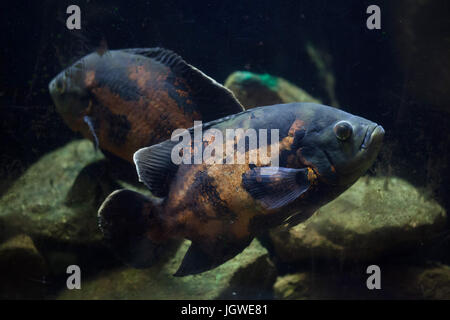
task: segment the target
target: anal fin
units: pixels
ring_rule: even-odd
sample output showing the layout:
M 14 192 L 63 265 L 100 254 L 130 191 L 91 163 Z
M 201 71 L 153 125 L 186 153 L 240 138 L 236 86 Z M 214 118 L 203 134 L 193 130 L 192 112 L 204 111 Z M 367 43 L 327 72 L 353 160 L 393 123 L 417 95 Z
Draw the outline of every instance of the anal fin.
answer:
M 244 250 L 249 245 L 253 238 L 251 237 L 235 241 L 218 240 L 212 245 L 205 246 L 198 242 L 193 242 L 186 253 L 180 266 L 174 275 L 178 277 L 197 274 L 210 270 L 222 264 L 231 259 Z

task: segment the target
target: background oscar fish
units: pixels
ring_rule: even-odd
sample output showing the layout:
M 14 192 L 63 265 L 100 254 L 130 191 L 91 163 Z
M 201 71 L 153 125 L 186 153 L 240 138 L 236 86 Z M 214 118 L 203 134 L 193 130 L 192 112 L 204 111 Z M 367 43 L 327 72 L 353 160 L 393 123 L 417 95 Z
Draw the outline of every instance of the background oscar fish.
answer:
M 49 90 L 58 111 L 72 131 L 81 132 L 84 137 L 94 140 L 95 145 L 120 158 L 132 163 L 133 153 L 139 148 L 161 142 L 169 138 L 174 129 L 191 127 L 194 120 L 210 121 L 231 114 L 243 111 L 243 108 L 230 91 L 186 62 L 174 52 L 160 48 L 130 49 L 95 52 L 84 57 L 55 77 L 49 84 Z
M 204 124 L 203 131 L 214 129 L 224 136 L 222 151 L 229 145 L 239 153 L 237 136 L 227 137 L 226 129 L 278 130 L 278 136 L 268 135 L 268 148 L 279 148 L 279 166 L 273 167 L 258 162 L 250 163 L 248 154 L 256 150 L 259 154 L 267 151 L 259 150 L 262 142 L 259 135 L 257 144 L 245 144 L 245 163 L 228 164 L 224 155 L 214 154 L 220 159 L 214 163 L 173 163 L 172 152 L 180 141 L 173 139 L 142 149 L 135 153 L 134 158 L 139 178 L 157 198 L 149 198 L 131 190 L 117 190 L 108 197 L 99 210 L 100 226 L 111 246 L 123 260 L 136 267 L 146 267 L 154 263 L 150 247 L 174 238 L 185 238 L 193 241 L 175 275 L 180 276 L 199 273 L 212 269 L 237 255 L 257 236 L 270 228 L 286 223 L 291 226 L 307 219 L 321 206 L 335 198 L 353 184 L 371 165 L 379 152 L 384 134 L 383 128 L 375 123 L 334 108 L 312 103 L 293 103 L 256 108 Z M 190 130 L 189 135 L 194 136 L 195 128 Z M 211 141 L 203 138 L 207 145 Z

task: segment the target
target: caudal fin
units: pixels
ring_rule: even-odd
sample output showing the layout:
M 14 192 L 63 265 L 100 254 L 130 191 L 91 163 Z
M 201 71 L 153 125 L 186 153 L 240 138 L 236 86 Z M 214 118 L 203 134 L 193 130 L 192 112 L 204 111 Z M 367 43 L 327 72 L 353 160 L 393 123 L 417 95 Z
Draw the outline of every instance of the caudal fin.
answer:
M 108 196 L 101 206 L 98 212 L 99 225 L 104 235 L 104 239 L 118 257 L 127 264 L 137 268 L 146 268 L 158 261 L 166 247 L 167 243 L 163 241 L 157 241 L 150 239 L 150 229 L 157 227 L 158 221 L 158 204 L 155 204 L 153 200 L 139 193 L 129 190 L 123 189 L 115 191 Z

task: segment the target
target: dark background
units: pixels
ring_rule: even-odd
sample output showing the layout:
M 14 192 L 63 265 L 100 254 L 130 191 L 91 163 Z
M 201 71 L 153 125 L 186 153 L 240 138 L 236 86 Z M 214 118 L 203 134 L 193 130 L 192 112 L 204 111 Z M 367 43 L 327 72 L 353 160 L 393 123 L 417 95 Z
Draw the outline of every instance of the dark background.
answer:
M 444 1 L 428 1 L 418 20 L 408 21 L 411 1 L 303 1 L 171 1 L 54 1 L 4 1 L 0 6 L 1 47 L 0 54 L 0 194 L 28 166 L 43 154 L 78 136 L 66 127 L 54 109 L 46 86 L 52 77 L 78 58 L 98 48 L 103 39 L 111 49 L 160 46 L 172 49 L 190 63 L 222 83 L 232 71 L 245 70 L 282 76 L 327 103 L 332 102 L 324 89 L 320 76 L 305 49 L 308 42 L 331 56 L 329 68 L 333 73 L 336 83 L 336 98 L 343 109 L 367 118 L 383 125 L 386 130 L 386 144 L 373 170 L 382 174 L 402 176 L 444 204 L 449 210 L 449 174 L 447 165 L 449 153 L 449 107 L 440 105 L 435 101 L 417 98 L 415 93 L 430 90 L 411 80 L 410 71 L 417 67 L 411 62 L 408 69 L 404 67 L 404 52 L 416 53 L 421 61 L 430 61 L 445 69 L 449 63 L 434 58 L 433 50 L 441 54 L 442 48 L 433 44 L 449 41 L 448 13 L 449 5 Z M 422 38 L 435 40 L 422 46 L 427 50 L 408 49 L 407 44 L 397 45 L 405 36 L 397 31 L 407 22 L 415 27 L 408 36 L 415 37 L 414 30 L 420 30 Z M 71 3 L 81 6 L 82 30 L 68 31 L 65 25 L 66 9 Z M 368 30 L 366 26 L 366 8 L 371 4 L 380 5 L 382 14 L 382 30 Z

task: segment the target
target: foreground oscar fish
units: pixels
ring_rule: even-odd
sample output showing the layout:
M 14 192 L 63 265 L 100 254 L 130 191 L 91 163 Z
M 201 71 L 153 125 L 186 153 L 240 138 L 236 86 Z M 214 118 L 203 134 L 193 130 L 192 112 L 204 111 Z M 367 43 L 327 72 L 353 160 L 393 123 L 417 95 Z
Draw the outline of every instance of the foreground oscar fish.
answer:
M 283 224 L 295 225 L 310 217 L 319 207 L 332 200 L 353 184 L 372 164 L 380 149 L 384 134 L 383 128 L 375 123 L 334 108 L 311 103 L 293 103 L 255 108 L 205 124 L 201 127 L 203 131 L 214 129 L 225 137 L 221 143 L 222 151 L 228 148 L 237 152 L 233 154 L 234 159 L 238 159 L 240 138 L 246 139 L 242 135 L 226 136 L 229 129 L 253 129 L 271 133 L 257 136 L 258 144 L 245 143 L 245 162 L 229 164 L 228 154 L 217 149 L 211 153 L 216 161 L 207 163 L 205 159 L 199 164 L 183 162 L 178 165 L 173 159 L 183 155 L 186 149 L 178 149 L 182 135 L 136 152 L 134 157 L 139 177 L 157 198 L 150 198 L 129 190 L 117 190 L 108 197 L 99 210 L 99 222 L 106 239 L 122 259 L 136 267 L 146 267 L 154 263 L 150 247 L 173 238 L 188 238 L 192 243 L 175 275 L 184 276 L 209 270 L 232 258 L 248 246 L 254 237 L 270 228 Z M 278 167 L 262 164 L 260 160 L 251 162 L 250 152 L 266 153 L 278 150 Z M 202 144 L 207 147 L 220 140 L 205 137 Z M 194 146 L 196 127 L 189 131 L 187 138 L 194 137 L 189 146 Z M 267 150 L 261 150 L 262 143 L 267 136 Z
M 243 108 L 230 91 L 186 62 L 174 52 L 160 48 L 136 49 L 113 50 L 102 53 L 95 52 L 84 57 L 55 77 L 49 84 L 49 90 L 58 111 L 72 131 L 81 132 L 84 137 L 94 140 L 96 146 L 132 163 L 134 152 L 140 148 L 167 140 L 176 128 L 191 127 L 194 120 L 209 121 L 243 111 Z

